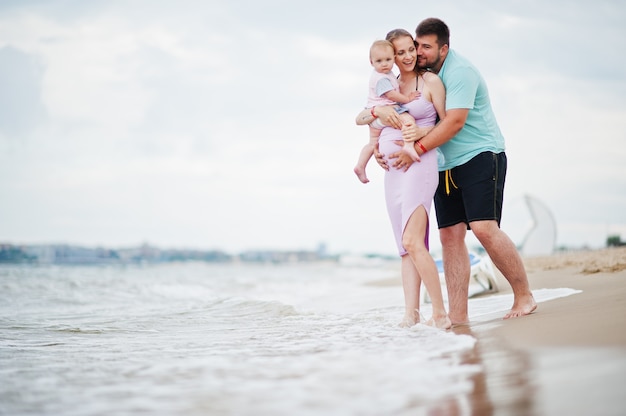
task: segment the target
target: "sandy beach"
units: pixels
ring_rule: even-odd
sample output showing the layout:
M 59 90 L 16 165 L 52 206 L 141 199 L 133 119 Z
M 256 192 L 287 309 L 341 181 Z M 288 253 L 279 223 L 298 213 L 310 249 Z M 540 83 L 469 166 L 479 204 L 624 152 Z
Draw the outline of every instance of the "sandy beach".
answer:
M 441 414 L 454 414 L 575 415 L 623 415 L 626 411 L 626 280 L 626 247 L 559 253 L 550 256 L 524 259 L 532 289 L 571 288 L 582 292 L 540 303 L 536 312 L 529 316 L 510 320 L 502 320 L 501 313 L 475 320 L 467 327 L 456 327 L 454 332 L 473 335 L 479 341 L 466 361 L 481 366 L 482 370 L 474 379 L 474 392 L 469 403 L 442 403 Z M 502 276 L 498 275 L 499 294 L 510 293 L 510 288 Z

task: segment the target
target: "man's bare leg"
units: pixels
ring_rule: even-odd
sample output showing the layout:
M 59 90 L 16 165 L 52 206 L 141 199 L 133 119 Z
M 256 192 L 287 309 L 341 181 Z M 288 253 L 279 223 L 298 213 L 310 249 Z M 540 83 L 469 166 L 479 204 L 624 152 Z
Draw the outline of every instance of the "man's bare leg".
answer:
M 448 295 L 448 300 L 449 316 L 453 325 L 465 324 L 469 322 L 468 311 L 468 296 L 470 273 L 469 253 L 465 244 L 466 224 L 462 223 L 440 229 L 440 236 L 442 248 L 444 271 Z
M 476 221 L 469 224 L 475 235 L 487 252 L 493 263 L 504 276 L 511 286 L 514 296 L 514 302 L 512 308 L 503 318 L 506 319 L 527 315 L 536 310 L 537 306 L 529 286 L 527 275 L 521 258 L 514 244 L 505 232 L 500 229 L 495 220 L 487 221 Z

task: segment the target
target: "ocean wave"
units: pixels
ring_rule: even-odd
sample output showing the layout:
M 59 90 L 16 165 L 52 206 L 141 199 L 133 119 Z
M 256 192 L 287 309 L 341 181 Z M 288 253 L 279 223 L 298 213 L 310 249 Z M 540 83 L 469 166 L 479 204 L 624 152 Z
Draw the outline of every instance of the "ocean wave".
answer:
M 215 302 L 211 306 L 211 312 L 216 316 L 236 318 L 251 316 L 262 317 L 279 317 L 296 316 L 300 314 L 294 306 L 277 301 L 267 300 L 262 300 L 239 297 L 228 297 Z

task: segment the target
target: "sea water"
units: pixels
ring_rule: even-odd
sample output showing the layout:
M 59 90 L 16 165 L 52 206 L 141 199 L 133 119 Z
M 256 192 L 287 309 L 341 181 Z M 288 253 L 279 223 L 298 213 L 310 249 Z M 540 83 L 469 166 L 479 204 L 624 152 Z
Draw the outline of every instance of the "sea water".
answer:
M 106 266 L 0 266 L 0 415 L 340 415 L 427 414 L 443 401 L 464 402 L 473 389 L 471 377 L 482 369 L 463 358 L 476 342 L 475 338 L 418 325 L 407 330 L 397 327 L 403 315 L 403 298 L 397 262 L 364 266 L 333 263 L 253 264 L 171 263 L 151 265 Z M 471 304 L 473 315 L 510 307 L 510 300 L 491 297 Z M 422 315 L 430 317 L 429 305 L 423 306 Z

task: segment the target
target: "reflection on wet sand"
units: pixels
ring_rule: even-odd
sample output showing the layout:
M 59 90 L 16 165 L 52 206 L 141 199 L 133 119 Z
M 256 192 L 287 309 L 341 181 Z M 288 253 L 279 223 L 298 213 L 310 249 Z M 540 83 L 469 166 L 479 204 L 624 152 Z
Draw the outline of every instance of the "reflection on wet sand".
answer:
M 428 415 L 439 416 L 491 415 L 496 414 L 519 414 L 530 415 L 535 414 L 534 397 L 535 389 L 530 378 L 532 364 L 529 355 L 523 351 L 514 349 L 503 342 L 491 337 L 477 337 L 469 325 L 453 327 L 452 331 L 458 334 L 468 335 L 477 339 L 475 346 L 462 357 L 462 364 L 476 366 L 479 370 L 468 380 L 473 384 L 470 393 L 451 397 L 433 406 L 429 410 Z
M 570 293 L 541 303 L 540 312 L 523 318 L 503 321 L 495 308 L 482 311 L 473 318 L 471 325 L 454 328 L 453 332 L 472 336 L 477 340 L 474 348 L 462 357 L 464 364 L 476 366 L 477 371 L 464 378 L 471 384 L 462 395 L 452 396 L 429 407 L 428 415 L 574 415 L 623 415 L 626 408 L 626 330 L 626 251 L 626 247 L 592 251 L 577 251 L 550 256 L 524 259 L 530 279 L 535 294 L 566 288 Z

